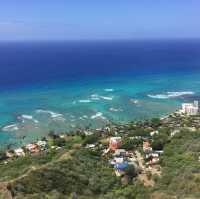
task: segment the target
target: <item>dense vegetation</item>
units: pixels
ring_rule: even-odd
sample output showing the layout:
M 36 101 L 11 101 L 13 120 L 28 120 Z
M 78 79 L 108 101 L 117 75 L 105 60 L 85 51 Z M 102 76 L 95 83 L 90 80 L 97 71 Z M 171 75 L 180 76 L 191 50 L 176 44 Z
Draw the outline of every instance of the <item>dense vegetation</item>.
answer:
M 147 192 L 142 184 L 136 183 L 132 185 L 132 183 L 126 186 L 122 186 L 120 181 L 114 175 L 112 167 L 109 167 L 107 163 L 101 160 L 98 153 L 87 150 L 80 151 L 72 152 L 70 159 L 66 160 L 62 160 L 48 166 L 48 168 L 43 168 L 36 171 L 32 171 L 29 175 L 19 180 L 15 181 L 10 187 L 13 196 L 18 199 L 25 198 L 29 199 L 30 198 L 52 198 L 65 199 L 71 196 L 72 197 L 73 193 L 76 195 L 81 196 L 81 198 L 103 198 L 107 199 L 116 198 L 122 198 L 126 199 L 131 198 L 148 198 Z M 133 172 L 127 171 L 127 173 L 134 175 Z
M 86 149 L 87 144 L 100 143 L 99 147 L 105 138 L 99 134 L 95 134 L 87 136 L 77 135 L 69 136 L 66 140 L 57 136 L 49 140 L 49 145 L 57 145 L 63 148 L 59 150 L 49 150 L 38 155 L 32 155 L 25 157 L 19 158 L 5 165 L 0 163 L 0 181 L 8 181 L 8 187 L 15 199 L 80 199 L 111 199 L 115 198 L 124 199 L 187 199 L 200 198 L 200 164 L 199 160 L 200 150 L 200 131 L 191 131 L 187 129 L 181 131 L 172 136 L 171 132 L 175 130 L 162 125 L 159 120 L 155 119 L 151 121 L 142 123 L 126 125 L 119 135 L 124 137 L 120 147 L 129 150 L 141 149 L 142 139 L 129 139 L 136 137 L 145 137 L 150 139 L 153 150 L 164 150 L 164 153 L 161 155 L 160 164 L 162 168 L 162 173 L 161 177 L 153 175 L 152 178 L 156 183 L 152 188 L 146 187 L 136 178 L 133 168 L 127 168 L 125 172 L 128 178 L 128 182 L 124 183 L 123 179 L 117 178 L 114 174 L 114 170 L 108 163 L 108 159 L 102 156 L 100 147 L 94 150 Z M 148 133 L 153 130 L 159 130 L 159 134 L 156 134 L 151 137 Z M 80 148 L 81 143 L 83 147 Z
M 22 198 L 26 195 L 30 195 L 38 193 L 38 195 L 43 194 L 44 195 L 53 191 L 60 193 L 60 195 L 67 196 L 74 192 L 79 195 L 86 195 L 90 196 L 97 195 L 108 192 L 113 186 L 117 186 L 118 182 L 115 178 L 113 174 L 112 168 L 108 167 L 105 163 L 101 161 L 98 154 L 92 153 L 86 150 L 81 150 L 83 151 L 78 151 L 71 154 L 71 158 L 67 160 L 62 160 L 51 165 L 47 168 L 41 169 L 36 172 L 31 172 L 30 175 L 14 183 L 11 188 L 13 195 L 18 198 Z
M 189 131 L 182 131 L 174 136 L 170 143 L 167 144 L 164 149 L 164 153 L 161 160 L 162 170 L 162 178 L 158 181 L 157 186 L 158 184 L 158 190 L 166 192 L 171 195 L 175 195 L 180 199 L 188 197 L 193 197 L 200 198 L 200 163 L 198 160 L 200 153 L 200 132 L 198 131 L 193 132 Z

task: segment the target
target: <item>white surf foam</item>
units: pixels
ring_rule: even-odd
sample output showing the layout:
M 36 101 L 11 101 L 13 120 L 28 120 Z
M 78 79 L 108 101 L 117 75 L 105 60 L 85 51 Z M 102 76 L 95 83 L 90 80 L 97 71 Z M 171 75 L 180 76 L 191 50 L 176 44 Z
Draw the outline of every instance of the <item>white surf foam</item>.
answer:
M 109 111 L 114 112 L 119 112 L 123 111 L 120 107 L 119 109 L 111 107 L 110 109 L 109 107 Z
M 163 99 L 174 98 L 186 95 L 192 95 L 195 93 L 191 91 L 185 91 L 183 92 L 167 92 L 166 94 L 162 94 L 150 95 L 152 94 L 147 95 L 148 97 L 158 99 Z
M 39 121 L 35 119 L 34 120 L 33 119 L 34 123 L 39 123 Z
M 15 131 L 19 130 L 19 128 L 17 124 L 11 124 L 13 125 L 9 125 L 2 128 L 3 131 Z
M 22 123 L 25 123 L 25 120 L 31 120 L 35 123 L 39 123 L 40 122 L 32 117 L 34 116 L 28 115 L 20 115 L 22 116 L 18 118 L 22 118 Z
M 92 94 L 91 96 L 91 100 L 100 100 L 100 98 L 98 94 Z
M 98 112 L 90 117 L 92 118 L 90 119 L 95 119 L 100 118 L 105 120 L 106 119 L 103 115 L 103 113 L 99 112 Z
M 38 109 L 37 111 L 36 109 L 36 113 L 40 113 L 49 114 L 52 116 L 50 117 L 55 117 L 62 116 L 62 114 L 51 111 L 47 110 Z
M 67 120 L 63 117 L 59 116 L 58 117 L 54 117 L 53 120 L 60 121 L 64 122 L 65 121 Z
M 80 120 L 86 120 L 82 117 L 79 117 Z
M 36 110 L 36 113 L 40 113 L 49 114 L 52 119 L 61 121 L 65 121 L 65 117 L 64 119 L 63 114 L 57 113 L 52 111 L 39 109 L 40 110 Z
M 33 120 L 33 116 L 29 115 L 23 115 L 21 116 L 23 119 L 32 120 Z
M 101 96 L 99 97 L 105 100 L 109 100 L 109 101 L 113 100 L 113 96 L 107 97 L 109 96 Z
M 46 114 L 50 114 L 51 111 L 39 109 L 35 111 L 37 112 L 35 113 L 40 113 L 38 114 L 42 113 Z
M 90 103 L 92 101 L 88 99 L 86 100 L 79 100 L 79 103 Z
M 105 100 L 109 100 L 109 101 L 113 100 L 113 96 L 101 96 L 97 94 L 92 94 L 90 97 L 91 100 L 101 100 L 101 99 Z
M 74 101 L 71 103 L 75 105 L 76 103 L 76 101 Z
M 115 90 L 111 88 L 106 88 L 108 89 L 104 89 L 104 91 L 109 92 L 113 92 Z
M 135 99 L 130 99 L 130 102 L 134 104 L 139 104 L 139 100 Z

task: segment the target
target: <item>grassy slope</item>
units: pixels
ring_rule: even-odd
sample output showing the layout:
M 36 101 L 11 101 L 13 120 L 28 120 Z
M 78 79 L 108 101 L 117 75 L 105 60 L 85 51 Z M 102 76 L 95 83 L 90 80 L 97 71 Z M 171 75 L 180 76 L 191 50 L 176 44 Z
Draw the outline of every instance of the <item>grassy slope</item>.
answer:
M 0 180 L 10 180 L 23 174 L 34 165 L 37 169 L 28 173 L 28 175 L 11 183 L 11 189 L 17 199 L 46 198 L 56 198 L 65 199 L 69 197 L 72 192 L 76 192 L 77 194 L 81 195 L 80 199 L 93 198 L 110 199 L 114 198 L 129 199 L 144 199 L 148 198 L 159 199 L 173 199 L 178 198 L 182 199 L 187 198 L 200 198 L 200 162 L 198 161 L 198 157 L 200 150 L 200 132 L 189 132 L 185 131 L 178 134 L 172 139 L 170 143 L 166 144 L 164 149 L 164 153 L 161 160 L 162 170 L 162 178 L 156 178 L 156 185 L 153 190 L 145 188 L 136 181 L 134 185 L 122 186 L 113 174 L 113 169 L 108 166 L 107 163 L 101 160 L 98 153 L 92 153 L 85 150 L 74 150 L 72 154 L 68 158 L 68 149 L 55 153 L 51 153 L 47 155 L 36 156 L 19 159 L 12 162 L 7 165 L 0 165 Z
M 175 196 L 180 199 L 185 198 L 195 197 L 196 198 L 200 198 L 200 162 L 198 161 L 198 157 L 200 150 L 200 132 L 193 132 L 183 131 L 175 136 L 170 143 L 166 145 L 164 150 L 164 154 L 161 161 L 162 169 L 162 177 L 157 183 L 157 191 L 165 193 L 168 197 L 165 198 L 174 198 L 171 196 Z

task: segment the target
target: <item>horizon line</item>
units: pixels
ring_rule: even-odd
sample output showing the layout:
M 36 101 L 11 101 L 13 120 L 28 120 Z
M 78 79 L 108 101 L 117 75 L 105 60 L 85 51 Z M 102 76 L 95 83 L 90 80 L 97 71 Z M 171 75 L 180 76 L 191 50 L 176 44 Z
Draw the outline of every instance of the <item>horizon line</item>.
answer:
M 114 39 L 109 38 L 105 39 L 106 38 L 89 39 L 8 39 L 0 40 L 1 43 L 10 42 L 83 42 L 92 41 L 96 42 L 101 41 L 159 41 L 163 40 L 161 41 L 180 40 L 200 40 L 200 37 L 187 37 L 183 38 L 175 37 L 171 38 L 173 37 L 166 38 L 162 37 L 164 38 L 112 38 Z

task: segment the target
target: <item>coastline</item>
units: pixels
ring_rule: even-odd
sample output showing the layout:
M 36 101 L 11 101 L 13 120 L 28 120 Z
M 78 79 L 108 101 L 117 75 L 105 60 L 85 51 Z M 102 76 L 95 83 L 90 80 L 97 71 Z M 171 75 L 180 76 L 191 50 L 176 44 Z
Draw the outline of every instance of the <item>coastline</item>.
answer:
M 161 75 L 153 78 L 141 77 L 137 80 L 127 79 L 124 76 L 119 82 L 117 77 L 113 79 L 109 83 L 104 79 L 101 85 L 90 84 L 82 85 L 78 81 L 76 87 L 71 87 L 65 82 L 48 87 L 43 85 L 40 90 L 36 89 L 31 90 L 27 88 L 25 90 L 8 93 L 5 95 L 1 94 L 0 103 L 2 107 L 0 114 L 1 122 L 0 120 L 1 128 L 0 139 L 1 147 L 4 143 L 17 144 L 21 142 L 20 137 L 26 137 L 23 141 L 27 143 L 47 135 L 49 131 L 53 129 L 57 132 L 73 131 L 77 128 L 84 128 L 90 126 L 93 128 L 99 128 L 106 125 L 111 121 L 115 122 L 124 123 L 124 124 L 133 120 L 136 121 L 144 120 L 156 117 L 161 117 L 166 114 L 169 114 L 178 108 L 181 103 L 191 101 L 195 99 L 200 99 L 198 79 L 199 75 L 195 74 L 196 78 L 191 76 L 186 85 L 183 78 L 178 76 L 171 76 L 169 82 L 169 77 Z M 174 86 L 175 83 L 182 86 Z M 5 105 L 11 103 L 10 107 Z M 21 102 L 24 101 L 25 105 Z M 185 78 L 188 78 L 187 74 Z
M 79 187 L 78 191 L 72 187 L 70 190 L 58 192 L 60 193 L 71 194 L 73 189 L 78 195 L 87 197 L 93 195 L 98 198 L 95 192 L 86 193 L 78 186 L 83 185 L 92 189 L 90 184 L 86 186 L 85 181 L 77 181 L 77 176 L 87 176 L 93 178 L 102 179 L 103 181 L 95 181 L 101 187 L 107 178 L 106 184 L 111 183 L 108 187 L 107 192 L 109 193 L 116 189 L 123 190 L 130 187 L 133 193 L 137 190 L 137 194 L 141 194 L 141 188 L 144 195 L 155 194 L 154 187 L 162 193 L 163 188 L 159 187 L 159 183 L 165 184 L 165 178 L 168 173 L 178 172 L 180 169 L 179 162 L 187 164 L 186 171 L 188 171 L 188 166 L 192 166 L 197 169 L 199 164 L 200 157 L 193 143 L 198 141 L 200 144 L 200 135 L 198 130 L 200 129 L 200 114 L 190 115 L 184 114 L 179 111 L 171 113 L 164 118 L 155 118 L 138 122 L 132 122 L 124 124 L 111 124 L 105 127 L 97 129 L 88 128 L 73 132 L 58 135 L 51 131 L 49 136 L 35 142 L 16 149 L 8 149 L 5 153 L 1 152 L 0 157 L 0 170 L 4 170 L 0 175 L 0 190 L 4 193 L 9 193 L 13 196 L 23 193 L 25 197 L 30 186 L 35 188 L 33 194 L 41 194 L 40 189 L 44 190 L 43 188 L 47 183 L 48 179 L 57 179 L 61 172 L 64 179 L 67 180 L 64 184 L 69 184 L 68 180 L 72 180 L 75 174 L 75 179 L 73 186 Z M 192 163 L 186 161 L 188 157 L 187 153 L 191 150 L 193 146 L 193 155 Z M 62 183 L 58 185 L 53 184 L 53 189 L 58 186 L 58 190 L 66 190 Z M 22 189 L 18 189 L 18 184 L 28 188 Z M 188 152 L 184 149 L 183 143 L 186 143 L 187 148 Z M 74 172 L 73 176 L 63 175 Z M 38 185 L 35 187 L 35 181 L 39 180 Z M 183 153 L 180 160 L 180 148 Z M 45 191 L 46 194 L 52 194 L 48 191 Z M 13 170 L 10 174 L 10 166 Z M 134 186 L 139 186 L 139 193 L 137 188 Z M 170 192 L 176 196 L 176 192 Z M 164 187 L 164 191 L 169 189 Z M 46 175 L 40 175 L 41 172 Z M 178 159 L 174 162 L 174 158 Z M 173 175 L 175 179 L 177 175 Z M 188 147 L 189 142 L 191 147 Z
M 133 123 L 142 122 L 148 121 L 146 120 L 148 119 L 145 119 L 141 120 L 135 120 L 127 122 L 122 122 L 110 121 L 104 126 L 97 128 L 93 128 L 89 127 L 79 128 L 77 127 L 70 131 L 65 131 L 57 132 L 56 135 L 61 135 L 62 138 L 63 134 L 63 133 L 67 135 L 73 134 L 73 132 L 80 131 L 98 131 L 96 132 L 102 131 L 108 127 L 113 126 L 127 126 Z M 179 112 L 178 111 L 177 109 L 176 111 L 169 113 L 159 117 L 155 117 L 162 121 L 169 118 L 170 116 L 175 114 Z M 13 148 L 12 145 L 8 144 L 8 145 L 3 147 L 2 149 L 4 150 L 9 147 L 10 148 L 15 149 L 20 147 L 24 147 L 25 145 L 21 144 L 18 145 Z M 30 144 L 34 144 L 39 140 L 40 142 L 40 139 L 38 138 L 34 140 L 31 140 L 33 141 L 25 144 L 27 145 Z M 18 128 L 14 125 L 10 125 L 9 127 Z M 49 133 L 53 132 L 56 133 L 52 130 L 49 130 Z M 47 135 L 48 136 L 44 136 L 41 138 L 46 138 L 49 136 Z M 22 142 L 25 137 L 25 136 L 21 138 L 22 140 Z M 54 113 L 57 115 L 60 117 L 60 114 L 58 114 Z M 150 118 L 149 121 L 155 118 Z M 52 114 L 54 115 L 55 114 L 51 112 L 51 114 Z M 39 111 L 41 111 L 40 109 Z M 100 116 L 102 116 L 101 114 Z M 31 119 L 33 119 L 32 117 Z

